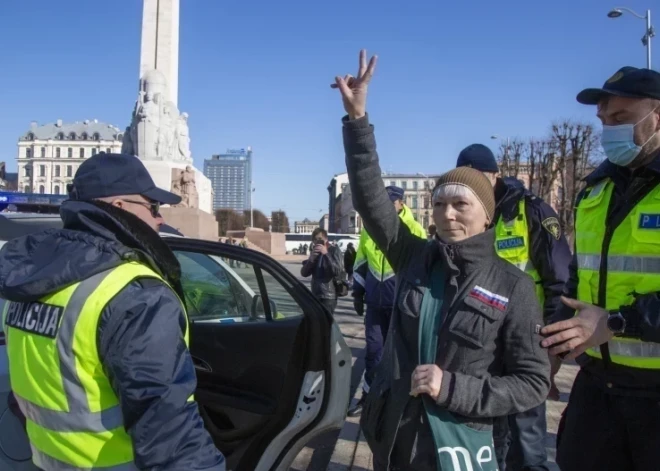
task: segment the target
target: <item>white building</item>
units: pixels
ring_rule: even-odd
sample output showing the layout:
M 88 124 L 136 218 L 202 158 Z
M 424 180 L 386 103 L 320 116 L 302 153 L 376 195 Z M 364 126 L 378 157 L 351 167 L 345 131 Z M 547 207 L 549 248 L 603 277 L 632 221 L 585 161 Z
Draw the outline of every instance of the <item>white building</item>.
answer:
M 431 192 L 439 175 L 409 174 L 393 174 L 383 173 L 382 178 L 385 186 L 396 186 L 404 189 L 404 204 L 410 208 L 415 219 L 426 229 L 433 223 L 432 212 Z M 346 234 L 359 234 L 362 228 L 361 218 L 354 208 L 352 202 L 351 189 L 345 173 L 334 176 L 328 189 L 330 193 L 330 214 L 335 216 L 331 223 L 334 231 Z M 333 190 L 336 195 L 333 199 Z
M 319 227 L 318 222 L 311 221 L 307 218 L 303 219 L 305 220 L 299 221 L 294 221 L 294 232 L 297 234 L 311 234 L 315 229 Z
M 28 193 L 66 194 L 67 184 L 71 182 L 80 164 L 86 159 L 100 152 L 117 153 L 121 151 L 123 132 L 115 126 L 92 120 L 67 124 L 59 120 L 55 123 L 38 126 L 36 122 L 32 122 L 29 130 L 19 138 L 17 162 L 18 174 L 18 191 Z

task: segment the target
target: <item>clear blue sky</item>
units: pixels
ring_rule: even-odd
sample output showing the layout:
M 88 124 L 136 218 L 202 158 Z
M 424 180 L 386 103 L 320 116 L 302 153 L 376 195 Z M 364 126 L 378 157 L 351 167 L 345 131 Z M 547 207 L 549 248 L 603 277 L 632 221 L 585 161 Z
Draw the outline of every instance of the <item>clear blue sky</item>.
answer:
M 367 0 L 334 3 L 305 0 L 181 0 L 179 107 L 190 114 L 192 149 L 196 167 L 203 168 L 203 159 L 229 148 L 254 146 L 255 207 L 268 211 L 282 207 L 292 219 L 307 217 L 318 219 L 327 209 L 327 186 L 333 174 L 344 171 L 340 118 L 343 112 L 337 91 L 328 88 L 335 74 L 356 73 L 357 52 L 363 46 L 381 57 L 370 93 L 369 109 L 376 131 L 385 171 L 438 173 L 452 166 L 459 150 L 473 141 L 497 147 L 490 135 L 527 137 L 544 133 L 552 120 L 566 118 L 593 120 L 593 109 L 576 104 L 575 93 L 587 86 L 599 86 L 622 65 L 645 66 L 645 51 L 640 41 L 645 23 L 628 15 L 612 21 L 605 14 L 614 5 L 602 0 L 509 1 Z M 3 2 L 0 26 L 0 157 L 14 170 L 17 137 L 27 131 L 30 122 L 78 121 L 92 118 L 126 127 L 137 95 L 142 1 L 26 0 Z M 653 3 L 649 0 L 627 0 L 625 5 L 642 13 Z

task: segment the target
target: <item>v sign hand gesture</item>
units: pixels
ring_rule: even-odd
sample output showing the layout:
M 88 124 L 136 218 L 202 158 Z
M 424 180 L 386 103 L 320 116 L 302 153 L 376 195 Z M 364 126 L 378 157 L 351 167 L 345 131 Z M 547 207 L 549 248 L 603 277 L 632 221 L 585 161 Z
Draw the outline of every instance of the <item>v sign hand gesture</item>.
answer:
M 338 75 L 335 79 L 335 83 L 330 86 L 333 88 L 338 88 L 341 93 L 344 107 L 351 120 L 359 119 L 366 115 L 366 100 L 368 84 L 373 76 L 377 60 L 377 56 L 373 56 L 367 65 L 367 55 L 366 50 L 361 50 L 359 57 L 359 70 L 356 78 L 351 75 L 347 75 L 343 78 Z

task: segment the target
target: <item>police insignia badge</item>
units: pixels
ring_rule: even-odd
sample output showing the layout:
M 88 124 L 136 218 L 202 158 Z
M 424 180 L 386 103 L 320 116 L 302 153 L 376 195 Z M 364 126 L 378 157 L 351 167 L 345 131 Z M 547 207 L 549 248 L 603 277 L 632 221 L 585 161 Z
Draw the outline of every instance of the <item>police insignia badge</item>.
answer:
M 618 72 L 616 72 L 613 76 L 608 79 L 606 83 L 611 83 L 615 82 L 619 80 L 623 77 L 624 73 L 620 71 Z
M 557 218 L 551 217 L 542 221 L 542 226 L 557 240 L 559 240 L 561 235 L 561 227 Z

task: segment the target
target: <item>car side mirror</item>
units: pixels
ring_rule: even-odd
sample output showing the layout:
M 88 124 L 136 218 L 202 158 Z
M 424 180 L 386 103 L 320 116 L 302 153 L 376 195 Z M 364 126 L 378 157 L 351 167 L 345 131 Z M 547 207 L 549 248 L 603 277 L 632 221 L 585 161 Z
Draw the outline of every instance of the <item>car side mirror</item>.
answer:
M 264 308 L 263 298 L 259 293 L 253 297 L 252 303 L 251 316 L 252 319 L 266 319 Z M 277 305 L 273 300 L 269 298 L 269 302 L 271 314 L 274 319 L 278 311 Z

